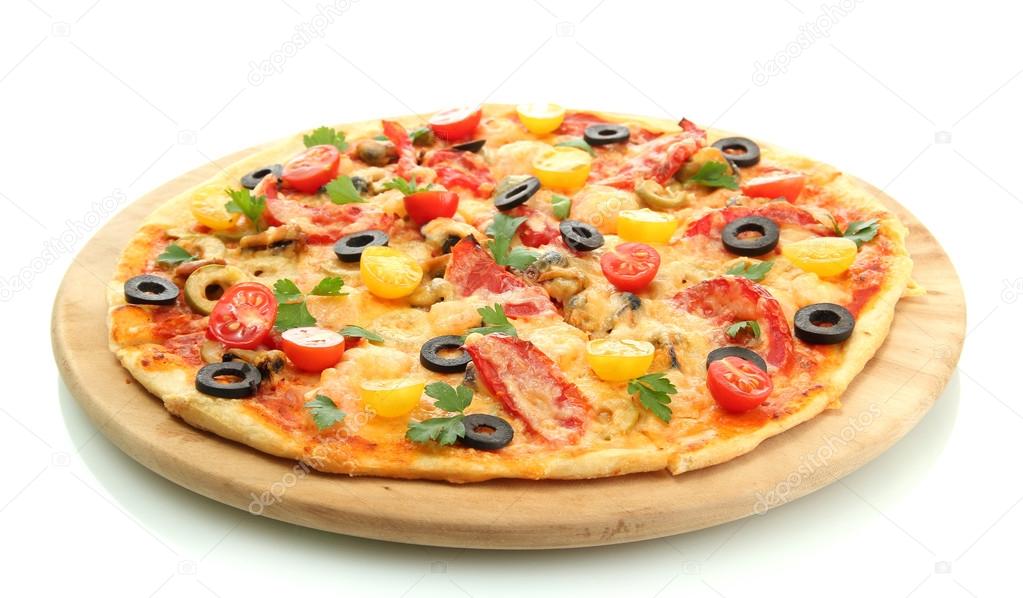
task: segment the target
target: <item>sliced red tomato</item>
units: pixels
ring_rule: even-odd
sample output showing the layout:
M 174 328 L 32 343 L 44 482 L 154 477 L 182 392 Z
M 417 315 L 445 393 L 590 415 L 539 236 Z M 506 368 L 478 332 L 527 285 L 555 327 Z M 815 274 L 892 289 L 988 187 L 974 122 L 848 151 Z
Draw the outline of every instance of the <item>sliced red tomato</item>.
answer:
M 712 235 L 719 236 L 722 228 L 735 219 L 750 216 L 761 216 L 769 218 L 779 224 L 791 224 L 798 225 L 811 230 L 821 236 L 834 235 L 833 230 L 821 224 L 812 213 L 800 207 L 784 202 L 771 202 L 764 205 L 754 207 L 738 206 L 728 207 L 712 211 L 689 225 L 686 230 L 685 235 L 689 237 L 701 235 Z
M 758 342 L 767 344 L 766 350 L 761 350 L 766 356 L 766 362 L 784 371 L 791 363 L 794 355 L 794 343 L 788 322 L 779 303 L 766 288 L 746 278 L 727 276 L 703 281 L 686 289 L 675 296 L 674 300 L 679 307 L 689 312 L 722 324 L 728 324 L 745 320 L 757 320 L 763 332 Z
M 436 218 L 443 217 L 452 217 L 457 209 L 459 198 L 456 193 L 448 191 L 420 191 L 404 197 L 404 205 L 409 216 L 417 225 L 421 226 Z
M 472 192 L 479 197 L 489 197 L 495 187 L 495 183 L 485 160 L 477 154 L 470 152 L 463 152 L 447 149 L 441 149 L 429 153 L 425 159 L 425 164 L 435 170 L 438 182 L 448 189 L 463 188 Z
M 397 173 L 399 176 L 406 177 L 409 172 L 418 165 L 416 151 L 406 130 L 402 125 L 394 121 L 382 120 L 382 128 L 384 136 L 394 145 L 398 152 Z
M 697 151 L 703 146 L 706 140 L 706 132 L 684 118 L 679 124 L 683 128 L 682 132 L 659 137 L 645 143 L 637 148 L 637 155 L 619 165 L 615 173 L 608 177 L 598 181 L 597 184 L 607 185 L 632 191 L 641 179 L 651 179 L 663 185 L 669 181 L 683 164 Z
M 452 283 L 459 295 L 463 297 L 484 294 L 498 295 L 508 293 L 507 297 L 500 299 L 506 314 L 510 317 L 525 317 L 555 310 L 554 306 L 546 292 L 539 286 L 532 285 L 510 273 L 502 266 L 498 265 L 487 251 L 472 237 L 465 237 L 452 247 L 450 262 L 445 273 L 445 279 Z
M 499 400 L 507 412 L 518 418 L 531 432 L 553 444 L 572 444 L 582 436 L 590 407 L 579 388 L 569 381 L 559 367 L 545 354 L 530 342 L 519 338 L 498 334 L 490 334 L 467 341 L 466 349 L 472 359 L 481 380 L 492 396 Z
M 608 281 L 621 291 L 636 292 L 640 291 L 650 284 L 656 275 L 660 265 L 660 257 L 657 251 L 649 245 L 637 242 L 621 243 L 603 254 L 600 259 L 601 269 Z
M 523 245 L 534 248 L 556 242 L 561 236 L 558 221 L 546 213 L 528 206 L 520 206 L 508 212 L 513 216 L 523 216 L 527 218 L 518 229 L 517 233 Z
M 341 359 L 346 347 L 345 337 L 335 331 L 319 327 L 314 326 L 294 328 L 282 332 L 280 347 L 298 369 L 311 372 L 318 372 L 336 365 Z
M 287 162 L 283 167 L 282 174 L 282 180 L 287 187 L 306 193 L 316 193 L 323 186 L 335 178 L 337 174 L 340 157 L 340 153 L 337 148 L 331 145 L 316 145 L 307 149 Z
M 794 202 L 803 190 L 807 178 L 801 173 L 784 170 L 774 170 L 745 182 L 740 185 L 742 193 L 749 197 L 784 198 L 789 202 Z
M 265 341 L 273 326 L 277 315 L 277 303 L 272 291 L 264 285 L 253 282 L 245 282 L 230 287 L 216 303 L 209 317 L 208 331 L 211 336 L 229 348 L 254 349 Z
M 267 197 L 264 218 L 270 226 L 279 226 L 286 223 L 297 224 L 307 236 L 307 242 L 314 245 L 332 243 L 344 235 L 369 229 L 387 230 L 397 219 L 395 215 L 384 212 L 379 205 L 368 203 L 357 203 L 336 205 L 321 197 L 292 194 L 287 196 L 280 194 L 273 198 Z
M 436 136 L 447 141 L 453 141 L 468 138 L 473 134 L 481 121 L 482 113 L 481 108 L 462 107 L 438 112 L 429 119 L 428 124 Z
M 721 408 L 729 412 L 740 413 L 751 410 L 761 405 L 770 395 L 773 390 L 773 384 L 769 375 L 750 362 L 734 355 L 712 362 L 707 371 L 707 385 L 712 396 Z

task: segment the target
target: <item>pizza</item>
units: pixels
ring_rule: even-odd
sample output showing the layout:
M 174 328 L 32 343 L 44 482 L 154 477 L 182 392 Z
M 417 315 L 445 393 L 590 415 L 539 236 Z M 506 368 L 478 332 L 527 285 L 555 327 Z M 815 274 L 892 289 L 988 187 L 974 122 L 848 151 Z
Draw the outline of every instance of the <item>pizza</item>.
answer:
M 581 479 L 663 470 L 676 474 L 724 462 L 840 403 L 842 393 L 886 339 L 899 297 L 914 293 L 905 227 L 865 185 L 827 165 L 745 137 L 702 128 L 696 123 L 563 108 L 552 103 L 453 109 L 433 114 L 316 128 L 247 157 L 155 209 L 124 248 L 108 291 L 109 346 L 129 373 L 174 414 L 193 426 L 326 473 L 471 482 L 496 478 Z

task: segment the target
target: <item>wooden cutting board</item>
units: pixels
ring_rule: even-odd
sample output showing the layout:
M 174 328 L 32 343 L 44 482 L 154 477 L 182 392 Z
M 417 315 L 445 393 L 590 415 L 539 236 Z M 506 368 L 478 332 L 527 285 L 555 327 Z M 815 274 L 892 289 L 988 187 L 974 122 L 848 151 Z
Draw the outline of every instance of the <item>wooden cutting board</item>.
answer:
M 98 428 L 128 455 L 165 478 L 214 500 L 260 515 L 314 528 L 368 538 L 443 546 L 491 548 L 556 548 L 612 544 L 664 536 L 699 529 L 748 516 L 806 495 L 852 472 L 894 444 L 924 416 L 943 389 L 958 360 L 964 336 L 965 303 L 956 271 L 936 239 L 915 217 L 877 189 L 864 184 L 910 227 L 909 248 L 915 262 L 914 279 L 927 289 L 926 295 L 900 301 L 890 336 L 843 397 L 844 406 L 768 440 L 751 453 L 727 463 L 675 477 L 663 472 L 585 481 L 500 480 L 459 486 L 442 482 L 347 477 L 317 473 L 294 462 L 272 457 L 201 431 L 173 417 L 122 368 L 107 347 L 105 283 L 110 280 L 119 253 L 140 222 L 158 204 L 216 173 L 212 164 L 193 171 L 150 192 L 113 218 L 83 249 L 66 274 L 55 301 L 52 322 L 52 342 L 58 366 L 68 387 Z M 217 161 L 229 164 L 259 149 L 254 148 Z

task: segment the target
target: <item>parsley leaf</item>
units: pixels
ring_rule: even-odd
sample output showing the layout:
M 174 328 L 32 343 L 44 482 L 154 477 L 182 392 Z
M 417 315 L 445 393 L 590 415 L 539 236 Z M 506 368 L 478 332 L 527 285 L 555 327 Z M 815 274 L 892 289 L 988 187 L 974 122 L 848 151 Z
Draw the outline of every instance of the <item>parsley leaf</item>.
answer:
M 262 196 L 252 197 L 248 189 L 234 190 L 224 190 L 231 199 L 225 204 L 226 211 L 230 213 L 239 213 L 244 215 L 255 226 L 256 230 L 262 230 L 262 215 L 265 209 L 265 197 Z
M 744 277 L 757 282 L 761 281 L 773 267 L 773 261 L 768 260 L 759 262 L 744 262 L 733 265 L 725 274 L 735 276 Z
M 409 422 L 406 434 L 406 438 L 414 442 L 422 443 L 430 441 L 435 441 L 442 445 L 450 445 L 465 435 L 464 418 L 464 409 L 468 407 L 473 397 L 473 391 L 462 383 L 456 388 L 442 382 L 435 382 L 426 386 L 425 391 L 427 395 L 435 399 L 435 406 L 446 411 L 457 412 L 453 416 L 428 419 L 420 422 Z
M 876 218 L 865 221 L 854 221 L 849 223 L 842 236 L 853 240 L 859 247 L 873 239 L 878 234 L 879 224 Z
M 572 203 L 570 198 L 554 194 L 551 196 L 552 210 L 555 217 L 560 220 L 563 220 L 569 216 Z
M 664 373 L 652 373 L 630 380 L 626 390 L 631 394 L 637 394 L 642 406 L 649 410 L 657 417 L 665 422 L 670 422 L 671 412 L 669 405 L 671 400 L 670 395 L 675 394 L 679 391 L 666 377 Z
M 378 334 L 365 328 L 355 325 L 347 325 L 338 332 L 343 336 L 348 337 L 359 337 L 367 339 L 367 341 L 375 343 L 382 343 L 385 339 Z
M 512 336 L 517 336 L 516 330 L 505 314 L 504 310 L 500 304 L 494 304 L 494 307 L 482 307 L 477 310 L 482 317 L 482 321 L 485 326 L 472 328 L 468 332 L 483 334 L 500 333 Z
M 310 292 L 311 295 L 322 296 L 337 296 L 342 295 L 341 290 L 344 284 L 342 279 L 339 277 L 324 277 Z
M 303 297 L 301 290 L 298 287 L 291 279 L 285 278 L 276 281 L 273 286 L 274 294 L 278 303 L 292 303 L 296 301 L 300 301 Z
M 312 417 L 315 424 L 319 430 L 323 430 L 332 426 L 344 420 L 346 414 L 340 410 L 333 400 L 326 396 L 318 393 L 315 398 L 305 403 L 304 407 L 308 410 Z
M 311 134 L 303 135 L 303 142 L 307 148 L 317 145 L 331 145 L 335 147 L 340 151 L 345 151 L 348 146 L 345 140 L 345 134 L 341 131 L 337 131 L 329 127 L 322 126 L 314 130 Z
M 335 204 L 361 203 L 366 202 L 355 187 L 351 177 L 345 175 L 341 175 L 330 182 L 326 184 L 324 188 L 331 201 Z
M 465 434 L 464 415 L 460 414 L 448 417 L 433 418 L 418 422 L 410 422 L 405 437 L 412 442 L 423 443 L 430 441 L 435 441 L 442 445 L 450 445 Z
M 315 326 L 317 322 L 314 316 L 309 312 L 305 302 L 303 301 L 296 303 L 287 303 L 279 304 L 277 315 L 274 326 L 280 331 L 284 331 L 294 328 Z
M 445 411 L 456 412 L 462 412 L 471 402 L 474 394 L 471 388 L 461 384 L 457 387 L 453 387 L 447 383 L 441 382 L 435 382 L 425 386 L 425 393 L 429 396 L 435 399 L 435 406 Z
M 432 136 L 432 131 L 429 127 L 423 126 L 425 127 L 420 127 L 410 132 L 409 133 L 409 138 L 414 144 L 422 138 L 422 140 L 425 144 L 431 137 L 423 137 L 426 136 Z
M 709 187 L 722 187 L 733 190 L 740 189 L 735 175 L 727 174 L 728 167 L 725 163 L 711 161 L 704 163 L 694 175 L 687 180 L 693 182 Z
M 408 196 L 421 191 L 429 190 L 433 185 L 428 183 L 426 187 L 419 187 L 416 179 L 414 176 L 411 180 L 407 180 L 401 177 L 395 177 L 395 178 L 387 182 L 383 186 L 384 189 L 397 189 L 404 195 Z
M 755 320 L 744 320 L 732 324 L 726 329 L 726 333 L 729 337 L 734 338 L 741 334 L 744 330 L 748 330 L 752 334 L 753 338 L 760 338 L 761 334 L 761 329 L 758 322 Z
M 563 141 L 555 144 L 555 147 L 563 146 L 564 147 L 571 147 L 588 152 L 591 156 L 595 156 L 596 153 L 592 147 L 583 139 L 577 138 Z
M 198 259 L 178 245 L 173 243 L 164 248 L 166 250 L 157 256 L 157 264 L 173 266 Z
M 500 265 L 510 266 L 520 270 L 524 270 L 537 259 L 536 254 L 522 247 L 510 248 L 511 241 L 520 225 L 525 221 L 527 217 L 513 217 L 500 213 L 495 216 L 493 221 L 487 229 L 486 233 L 494 238 L 487 245 L 495 261 Z

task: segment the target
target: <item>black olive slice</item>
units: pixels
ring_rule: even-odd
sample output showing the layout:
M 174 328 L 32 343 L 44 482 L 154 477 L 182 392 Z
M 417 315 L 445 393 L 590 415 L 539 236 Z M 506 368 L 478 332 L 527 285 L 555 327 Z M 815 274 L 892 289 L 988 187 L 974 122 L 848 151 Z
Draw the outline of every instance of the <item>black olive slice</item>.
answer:
M 248 173 L 241 178 L 241 184 L 243 187 L 251 190 L 255 188 L 262 179 L 271 174 L 280 177 L 282 173 L 282 164 L 274 164 L 260 168 Z
M 712 147 L 719 149 L 731 163 L 739 167 L 749 167 L 754 166 L 759 163 L 761 155 L 760 149 L 757 143 L 747 138 L 741 137 L 731 137 L 718 140 L 712 144 Z
M 463 337 L 454 335 L 446 335 L 433 338 L 424 343 L 420 350 L 420 363 L 428 370 L 440 373 L 451 373 L 464 372 L 472 359 L 463 346 Z M 452 357 L 447 357 L 441 354 L 442 351 L 457 351 L 458 353 Z
M 610 144 L 628 142 L 630 135 L 628 127 L 616 124 L 595 124 L 587 127 L 584 132 L 584 139 L 590 146 L 600 146 Z
M 600 247 L 604 244 L 604 239 L 602 234 L 592 225 L 576 220 L 562 220 L 559 227 L 563 240 L 570 249 L 581 252 L 592 251 Z
M 731 356 L 738 357 L 756 365 L 762 371 L 767 372 L 767 365 L 764 359 L 757 353 L 747 348 L 739 346 L 724 346 L 713 350 L 709 353 L 706 359 L 706 366 L 708 369 L 712 362 Z
M 459 151 L 463 151 L 477 153 L 484 147 L 486 141 L 484 138 L 456 144 L 451 146 L 451 149 Z
M 127 302 L 133 304 L 168 305 L 174 305 L 179 294 L 179 288 L 171 281 L 156 275 L 145 274 L 129 278 L 124 284 L 124 294 Z
M 375 229 L 370 229 L 363 231 L 349 234 L 342 237 L 336 242 L 333 249 L 338 258 L 343 262 L 353 263 L 360 261 L 362 253 L 367 247 L 376 246 L 383 246 L 387 245 L 389 241 L 389 237 L 387 233 L 381 230 Z
M 802 307 L 796 313 L 794 317 L 795 336 L 804 342 L 810 344 L 835 344 L 843 342 L 851 336 L 855 323 L 853 315 L 845 308 L 839 305 L 830 303 L 818 303 Z
M 208 364 L 201 368 L 196 375 L 195 388 L 200 392 L 214 397 L 236 399 L 249 397 L 255 394 L 262 379 L 262 376 L 257 368 L 246 362 L 237 360 Z M 221 380 L 217 378 L 231 378 L 231 381 Z
M 779 240 L 779 227 L 775 222 L 767 218 L 759 216 L 750 216 L 736 219 L 726 225 L 722 231 L 722 242 L 727 251 L 737 255 L 751 257 L 765 254 L 775 249 Z M 739 237 L 740 233 L 759 233 L 755 236 Z
M 495 207 L 499 210 L 506 211 L 523 204 L 534 195 L 539 190 L 541 185 L 539 179 L 534 176 L 530 176 L 517 184 L 511 186 L 497 194 L 494 198 Z
M 510 424 L 502 418 L 492 415 L 476 413 L 465 416 L 463 422 L 465 429 L 465 435 L 459 441 L 461 445 L 479 450 L 496 450 L 507 446 L 512 440 L 514 432 Z

